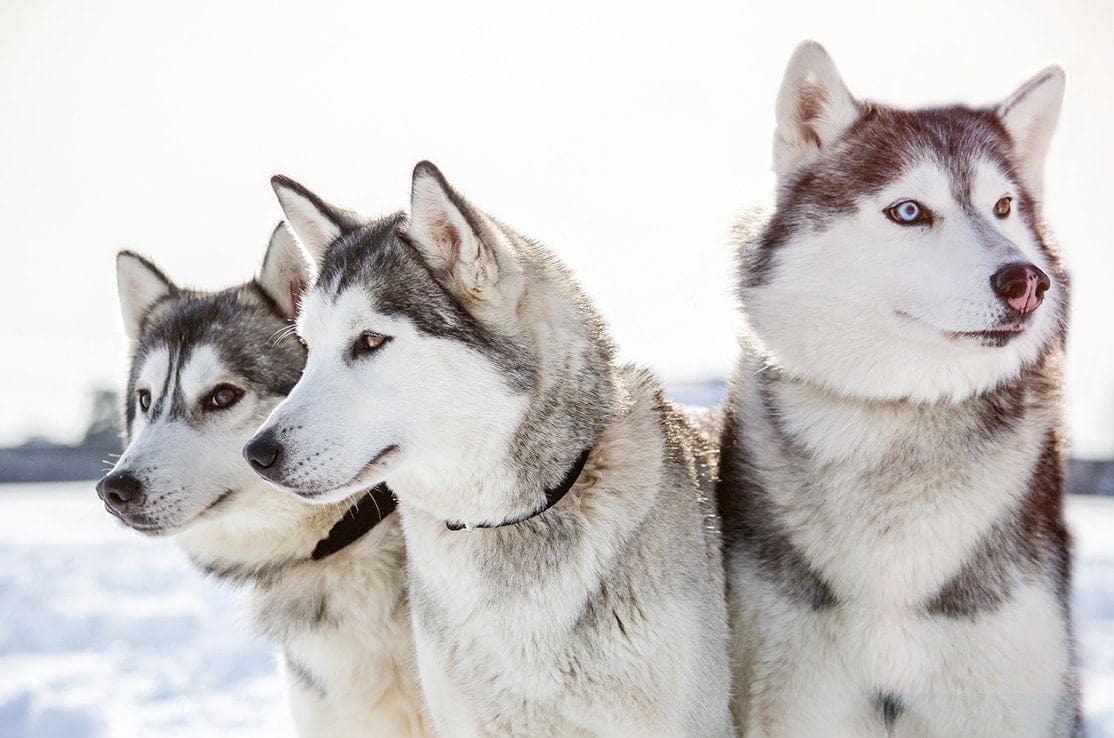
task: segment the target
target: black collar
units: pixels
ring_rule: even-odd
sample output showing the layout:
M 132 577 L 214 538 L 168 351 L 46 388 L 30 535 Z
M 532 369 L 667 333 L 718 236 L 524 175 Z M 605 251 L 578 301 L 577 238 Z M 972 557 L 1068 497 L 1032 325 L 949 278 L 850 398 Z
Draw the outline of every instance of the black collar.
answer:
M 566 495 L 576 482 L 584 468 L 590 454 L 591 448 L 587 448 L 581 454 L 565 476 L 558 485 L 545 491 L 545 504 L 539 509 L 526 515 L 496 523 L 485 523 L 467 524 L 461 521 L 446 521 L 446 527 L 452 531 L 476 528 L 495 528 L 513 525 L 520 523 L 540 515 L 554 506 Z
M 311 560 L 321 560 L 343 549 L 359 539 L 395 510 L 397 504 L 391 491 L 385 483 L 380 483 L 358 499 L 353 504 L 330 530 L 327 536 L 317 543 L 311 555 Z

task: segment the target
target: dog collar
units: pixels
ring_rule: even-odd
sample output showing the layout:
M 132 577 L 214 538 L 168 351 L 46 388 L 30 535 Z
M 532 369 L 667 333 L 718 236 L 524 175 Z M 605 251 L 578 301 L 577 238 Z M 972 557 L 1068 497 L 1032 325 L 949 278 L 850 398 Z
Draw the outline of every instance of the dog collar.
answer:
M 497 528 L 518 524 L 542 514 L 554 506 L 570 491 L 582 472 L 592 449 L 587 447 L 579 456 L 577 460 L 558 485 L 545 491 L 546 500 L 543 506 L 537 510 L 524 516 L 497 523 L 479 523 L 471 524 L 460 521 L 446 521 L 445 525 L 450 531 L 469 530 L 476 528 Z
M 362 496 L 348 508 L 338 522 L 333 525 L 326 537 L 317 543 L 311 554 L 311 560 L 321 560 L 343 549 L 358 540 L 396 509 L 397 503 L 391 491 L 385 483 L 380 483 Z

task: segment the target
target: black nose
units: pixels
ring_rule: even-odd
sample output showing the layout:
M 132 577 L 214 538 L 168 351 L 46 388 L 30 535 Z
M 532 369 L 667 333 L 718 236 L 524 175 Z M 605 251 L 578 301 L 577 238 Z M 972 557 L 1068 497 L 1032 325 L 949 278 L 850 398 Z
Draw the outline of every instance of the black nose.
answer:
M 1023 314 L 1031 312 L 1040 306 L 1044 295 L 1051 286 L 1050 278 L 1041 270 L 1032 264 L 1024 263 L 1016 263 L 1007 265 L 996 272 L 990 279 L 992 287 L 997 295 L 1001 298 L 1012 308 Z
M 243 452 L 244 457 L 256 472 L 272 468 L 279 460 L 282 450 L 282 446 L 276 439 L 274 434 L 268 431 L 254 438 L 244 447 Z
M 98 495 L 112 511 L 122 514 L 139 507 L 146 501 L 141 481 L 129 471 L 119 471 L 111 473 L 102 479 L 96 486 Z

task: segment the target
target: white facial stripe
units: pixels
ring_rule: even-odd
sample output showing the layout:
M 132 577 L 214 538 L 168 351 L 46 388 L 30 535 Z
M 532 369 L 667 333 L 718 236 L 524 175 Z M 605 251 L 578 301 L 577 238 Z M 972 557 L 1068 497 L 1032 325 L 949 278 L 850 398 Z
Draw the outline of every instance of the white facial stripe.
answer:
M 369 296 L 362 289 L 354 288 L 343 291 L 334 303 L 330 302 L 316 289 L 305 298 L 298 324 L 299 335 L 309 344 L 319 344 L 322 351 L 334 351 L 344 349 L 363 331 L 368 330 L 388 336 L 417 335 L 418 331 L 408 319 L 376 312 Z
M 160 397 L 168 391 L 169 351 L 166 347 L 161 347 L 147 354 L 137 375 L 136 390 L 147 390 L 151 396 L 151 407 L 153 408 Z M 136 423 L 146 423 L 149 419 L 139 407 L 135 397 L 128 398 L 128 403 L 136 403 Z
M 152 394 L 153 398 L 157 398 L 162 392 L 165 385 L 168 369 L 169 353 L 167 348 L 163 347 L 147 354 L 137 375 L 136 387 L 149 390 Z
M 886 186 L 875 198 L 886 207 L 908 199 L 916 200 L 932 211 L 938 212 L 954 201 L 948 174 L 933 162 L 923 161 L 907 170 L 903 175 Z
M 296 321 L 297 333 L 308 343 L 313 340 L 327 328 L 330 305 L 328 303 L 320 289 L 312 289 L 304 296 L 299 314 Z
M 188 407 L 194 406 L 198 400 L 220 382 L 229 380 L 233 376 L 221 359 L 215 348 L 209 345 L 203 345 L 195 348 L 179 372 L 178 381 Z
M 971 198 L 974 205 L 980 209 L 985 209 L 986 214 L 993 215 L 993 208 L 996 202 L 1003 196 L 1016 197 L 1016 189 L 1014 185 L 1001 169 L 993 163 L 984 160 L 976 163 L 972 186 Z

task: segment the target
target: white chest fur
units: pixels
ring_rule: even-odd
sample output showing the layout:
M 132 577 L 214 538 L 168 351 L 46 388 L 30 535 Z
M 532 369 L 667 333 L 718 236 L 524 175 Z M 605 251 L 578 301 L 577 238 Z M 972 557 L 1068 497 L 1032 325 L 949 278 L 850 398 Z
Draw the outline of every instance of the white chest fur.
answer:
M 861 403 L 835 398 L 812 387 L 784 382 L 754 385 L 745 411 L 764 420 L 748 425 L 746 443 L 760 458 L 781 460 L 762 464 L 767 470 L 763 484 L 792 543 L 831 586 L 839 599 L 886 608 L 916 607 L 956 575 L 995 523 L 1009 517 L 1019 505 L 1039 457 L 1047 424 L 1035 416 L 986 438 L 975 410 L 959 406 L 918 406 L 905 403 Z

